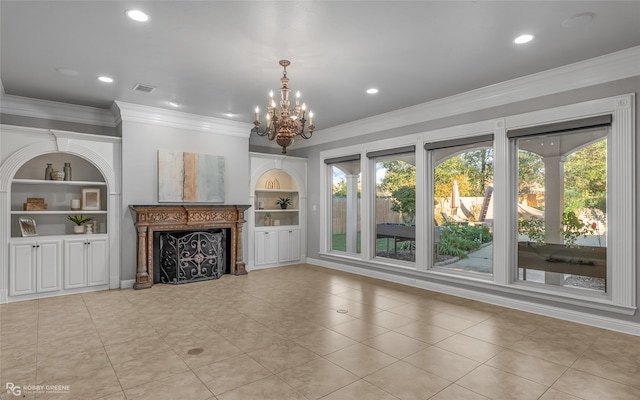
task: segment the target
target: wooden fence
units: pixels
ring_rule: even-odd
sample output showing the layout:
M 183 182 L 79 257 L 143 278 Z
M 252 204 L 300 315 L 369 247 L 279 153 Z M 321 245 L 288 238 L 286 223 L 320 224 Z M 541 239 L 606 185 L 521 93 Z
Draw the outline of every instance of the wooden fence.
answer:
M 332 233 L 335 234 L 346 233 L 346 209 L 347 199 L 344 197 L 333 197 L 332 208 Z M 401 223 L 401 218 L 399 213 L 391 211 L 391 209 L 393 202 L 391 198 L 376 198 L 376 222 L 379 223 L 385 222 L 390 223 Z M 358 202 L 358 214 L 357 223 L 360 227 L 361 220 L 360 205 Z
M 344 197 L 333 197 L 332 207 L 332 234 L 346 233 L 346 207 L 347 199 Z M 394 201 L 390 198 L 376 198 L 376 223 L 402 223 L 400 214 L 390 210 Z M 480 215 L 481 208 L 484 200 L 482 197 L 460 197 L 461 201 L 464 202 L 466 207 L 476 216 Z M 451 208 L 447 199 L 440 199 L 434 210 L 437 220 L 443 211 L 446 215 L 451 216 Z M 360 205 L 358 202 L 358 217 L 357 222 L 359 227 L 361 220 Z M 490 208 L 488 218 L 493 219 L 493 210 Z M 458 216 L 463 217 L 462 212 L 458 211 Z

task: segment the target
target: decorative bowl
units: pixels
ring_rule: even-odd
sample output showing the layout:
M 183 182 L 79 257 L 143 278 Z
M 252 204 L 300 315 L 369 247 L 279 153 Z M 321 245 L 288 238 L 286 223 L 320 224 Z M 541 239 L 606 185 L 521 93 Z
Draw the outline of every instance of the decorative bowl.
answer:
M 64 171 L 53 171 L 52 170 L 51 175 L 52 180 L 56 180 L 61 181 L 59 180 L 64 180 L 65 175 Z

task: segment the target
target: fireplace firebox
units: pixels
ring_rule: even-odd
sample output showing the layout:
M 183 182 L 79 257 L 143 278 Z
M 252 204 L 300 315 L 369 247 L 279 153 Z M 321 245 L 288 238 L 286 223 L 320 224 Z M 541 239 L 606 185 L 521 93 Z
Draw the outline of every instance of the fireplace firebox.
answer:
M 154 274 L 153 283 L 179 284 L 220 278 L 224 273 L 229 273 L 230 236 L 228 227 L 221 229 L 198 230 L 190 231 L 159 231 L 154 233 Z

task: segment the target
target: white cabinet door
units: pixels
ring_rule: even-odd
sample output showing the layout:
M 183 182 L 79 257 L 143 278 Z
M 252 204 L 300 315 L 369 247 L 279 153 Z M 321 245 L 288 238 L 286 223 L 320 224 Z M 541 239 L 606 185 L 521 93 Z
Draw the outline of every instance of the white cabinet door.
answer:
M 69 289 L 87 287 L 86 249 L 87 245 L 87 240 L 83 238 L 81 239 L 65 239 L 64 264 L 64 288 Z
M 295 261 L 300 259 L 300 229 L 286 229 L 279 232 L 279 262 Z
M 260 265 L 276 263 L 278 259 L 277 255 L 278 249 L 278 232 L 275 230 L 271 230 L 267 231 L 255 231 L 255 265 Z
M 55 291 L 60 290 L 60 270 L 61 240 L 43 240 L 41 241 L 32 241 L 16 243 L 11 243 L 10 248 L 10 277 L 9 294 L 11 296 Z
M 88 286 L 104 285 L 108 283 L 107 242 L 107 238 L 103 239 L 96 239 L 88 240 L 88 244 L 86 246 Z
M 36 292 L 36 241 L 29 242 L 10 244 L 10 259 L 9 282 L 9 296 L 31 294 Z
M 36 245 L 36 288 L 37 292 L 46 292 L 61 290 L 60 280 L 61 256 L 61 240 L 52 240 L 50 241 L 38 241 Z

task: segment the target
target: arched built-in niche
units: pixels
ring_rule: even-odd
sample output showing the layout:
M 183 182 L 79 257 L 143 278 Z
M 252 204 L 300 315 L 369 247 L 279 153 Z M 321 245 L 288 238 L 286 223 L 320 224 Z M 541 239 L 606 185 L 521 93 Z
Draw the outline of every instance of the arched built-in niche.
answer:
M 249 250 L 248 269 L 254 269 L 303 262 L 306 258 L 306 213 L 307 209 L 306 178 L 306 159 L 252 153 L 251 158 L 250 203 L 253 207 L 249 210 L 248 221 Z M 282 198 L 290 198 L 290 203 L 285 210 L 276 202 Z
M 0 230 L 0 302 L 13 301 L 8 297 L 9 271 L 9 245 L 14 237 L 19 242 L 19 231 L 15 223 L 16 215 L 21 214 L 19 200 L 16 196 L 12 196 L 14 191 L 20 190 L 25 193 L 32 193 L 36 196 L 41 193 L 50 198 L 53 206 L 57 207 L 36 215 L 43 218 L 45 223 L 39 228 L 41 235 L 37 238 L 54 238 L 62 240 L 68 235 L 67 225 L 63 225 L 59 220 L 65 220 L 67 215 L 76 212 L 69 209 L 64 211 L 62 204 L 69 204 L 70 197 L 75 197 L 85 187 L 99 188 L 101 192 L 101 209 L 94 212 L 97 219 L 102 222 L 102 228 L 108 240 L 107 258 L 108 266 L 105 288 L 120 288 L 120 245 L 119 241 L 120 221 L 120 192 L 119 181 L 120 139 L 116 138 L 60 131 L 9 126 L 2 126 L 2 145 L 10 155 L 1 160 L 0 169 L 0 219 L 2 223 Z M 57 182 L 45 181 L 44 174 L 47 161 L 51 161 L 57 169 L 62 169 L 65 162 L 71 163 L 73 170 L 73 180 Z M 67 294 L 61 291 L 50 295 Z M 55 232 L 56 226 L 63 228 Z

